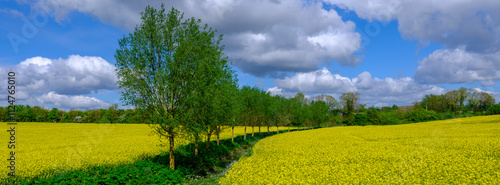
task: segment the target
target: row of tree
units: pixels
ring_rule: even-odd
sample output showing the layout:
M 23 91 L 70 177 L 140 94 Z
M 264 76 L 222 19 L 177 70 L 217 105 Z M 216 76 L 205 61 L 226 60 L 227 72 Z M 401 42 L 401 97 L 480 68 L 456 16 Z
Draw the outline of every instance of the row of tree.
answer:
M 330 126 L 335 125 L 396 124 L 423 121 L 412 117 L 414 111 L 426 112 L 435 115 L 436 119 L 447 119 L 466 116 L 499 114 L 500 104 L 495 104 L 495 100 L 490 94 L 472 89 L 461 88 L 441 95 L 426 95 L 420 102 L 416 102 L 411 106 L 399 107 L 395 105 L 391 107 L 374 107 L 364 108 L 367 106 L 359 103 L 359 93 L 351 92 L 342 94 L 339 101 L 329 95 L 320 94 L 312 98 L 306 98 L 301 92 L 291 99 L 279 96 L 272 96 L 268 93 L 256 87 L 245 86 L 240 89 L 233 89 L 233 95 L 227 96 L 214 96 L 206 103 L 213 103 L 213 107 L 206 109 L 197 109 L 196 115 L 205 115 L 209 117 L 192 117 L 191 123 L 219 122 L 226 127 L 228 122 L 233 122 L 235 126 L 261 127 L 282 126 Z M 31 107 L 27 105 L 15 105 L 16 120 L 20 122 L 102 123 L 146 123 L 149 118 L 148 113 L 137 108 L 131 109 L 118 109 L 117 103 L 106 109 L 84 110 L 60 110 L 56 108 L 48 109 L 37 106 Z M 8 107 L 0 107 L 0 121 L 5 122 L 10 120 Z M 220 127 L 213 132 L 220 131 Z M 207 135 L 213 134 L 207 131 Z
M 475 112 L 482 111 L 486 111 L 490 107 L 495 104 L 495 99 L 491 95 L 486 92 L 473 89 L 469 89 L 462 87 L 457 90 L 454 90 L 441 95 L 427 95 L 415 106 L 419 106 L 428 110 L 433 110 L 439 113 L 448 112 L 460 112 L 471 111 Z
M 352 110 L 344 106 L 344 112 L 342 118 L 342 123 L 349 125 L 364 125 L 371 124 L 375 125 L 384 124 L 397 124 L 418 122 L 436 120 L 485 115 L 500 114 L 500 104 L 495 104 L 495 100 L 491 95 L 486 92 L 475 89 L 469 89 L 462 87 L 457 90 L 450 91 L 441 95 L 426 95 L 421 101 L 417 101 L 411 106 L 405 106 L 400 108 L 395 105 L 391 107 L 384 107 L 380 108 L 372 107 L 366 109 L 364 104 L 358 104 L 358 107 L 353 111 L 349 111 Z M 354 112 L 353 116 L 350 112 Z
M 206 25 L 202 26 L 201 21 L 194 18 L 184 19 L 183 14 L 174 8 L 167 13 L 162 3 L 161 9 L 157 10 L 149 6 L 141 14 L 142 23 L 136 26 L 135 31 L 119 40 L 119 47 L 115 54 L 118 83 L 119 87 L 123 89 L 121 99 L 124 103 L 137 108 L 146 115 L 145 122 L 149 124 L 160 137 L 168 138 L 170 150 L 170 168 L 175 168 L 174 146 L 175 138 L 183 137 L 191 138 L 195 145 L 194 155 L 198 155 L 198 144 L 204 136 L 209 141 L 212 135 L 216 135 L 218 139 L 223 126 L 229 126 L 233 128 L 237 125 L 243 125 L 252 127 L 252 135 L 255 127 L 267 126 L 269 132 L 269 127 L 284 125 L 289 126 L 293 123 L 297 125 L 313 124 L 317 126 L 328 120 L 336 103 L 334 97 L 319 97 L 315 100 L 309 101 L 300 94 L 296 98 L 288 99 L 278 96 L 273 96 L 259 89 L 248 87 L 238 88 L 236 76 L 223 52 L 224 46 L 220 45 L 222 35 L 217 36 L 216 31 Z M 347 112 L 353 113 L 355 101 L 351 100 L 347 105 L 353 109 Z
M 415 102 L 413 106 L 399 107 L 395 105 L 391 107 L 368 107 L 359 103 L 360 93 L 352 92 L 342 94 L 339 101 L 329 95 L 318 95 L 312 98 L 307 98 L 300 92 L 293 99 L 280 96 L 274 96 L 256 87 L 244 86 L 238 89 L 233 81 L 223 88 L 216 88 L 209 98 L 201 98 L 193 102 L 197 108 L 190 109 L 191 113 L 186 113 L 185 121 L 176 123 L 180 126 L 174 129 L 178 136 L 191 138 L 196 145 L 194 155 L 198 155 L 198 144 L 204 137 L 208 141 L 215 135 L 219 145 L 219 134 L 226 128 L 232 128 L 234 139 L 234 126 L 245 126 L 245 139 L 247 134 L 247 127 L 251 129 L 252 137 L 256 132 L 255 127 L 260 134 L 262 127 L 267 128 L 268 133 L 270 127 L 290 126 L 309 127 L 321 127 L 339 125 L 380 125 L 408 123 L 486 114 L 500 114 L 500 104 L 494 104 L 495 100 L 489 94 L 475 90 L 462 88 L 442 95 L 427 95 L 419 102 Z M 107 109 L 89 110 L 82 111 L 78 110 L 65 111 L 54 108 L 50 110 L 36 106 L 32 107 L 28 105 L 16 105 L 15 113 L 17 121 L 26 122 L 103 123 L 149 123 L 154 129 L 161 131 L 162 125 L 155 121 L 154 115 L 146 109 L 135 108 L 131 109 L 118 109 L 116 103 Z M 0 121 L 7 121 L 9 113 L 7 108 L 0 107 Z M 467 93 L 454 99 L 454 94 L 460 95 L 460 91 Z M 205 94 L 196 94 L 202 96 L 208 96 L 209 92 Z M 208 151 L 210 141 L 206 147 Z
M 15 105 L 15 120 L 21 122 L 51 122 L 55 123 L 59 122 L 64 123 L 144 123 L 147 117 L 146 113 L 141 111 L 137 108 L 133 109 L 118 109 L 116 103 L 107 109 L 83 110 L 85 111 L 77 110 L 71 110 L 67 111 L 56 108 L 48 109 L 37 106 L 32 107 L 28 105 Z M 8 107 L 0 107 L 0 122 L 6 122 L 10 120 Z

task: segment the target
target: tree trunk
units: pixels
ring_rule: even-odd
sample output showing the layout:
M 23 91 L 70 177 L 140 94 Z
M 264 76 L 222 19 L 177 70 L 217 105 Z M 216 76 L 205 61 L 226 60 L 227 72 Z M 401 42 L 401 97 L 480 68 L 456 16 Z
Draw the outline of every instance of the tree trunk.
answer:
M 198 142 L 196 138 L 194 144 L 195 144 L 194 155 L 194 156 L 198 156 L 198 152 L 199 154 L 198 149 Z
M 252 137 L 254 137 L 254 126 L 252 126 Z
M 277 124 L 277 135 L 279 132 L 279 126 Z
M 259 130 L 259 134 L 261 134 L 261 128 L 262 127 L 258 126 Z
M 232 142 L 234 142 L 234 126 L 232 126 Z
M 269 135 L 270 130 L 269 132 L 269 125 L 267 125 L 267 132 Z
M 169 141 L 170 149 L 169 153 L 170 161 L 170 169 L 174 170 L 175 169 L 175 165 L 174 148 L 174 134 L 175 133 L 171 132 L 169 134 Z
M 211 134 L 207 134 L 207 138 L 206 151 L 209 151 L 209 146 L 210 142 Z
M 244 139 L 246 139 L 246 126 L 245 124 L 244 133 Z
M 219 132 L 217 132 L 217 146 L 221 145 L 220 144 L 219 136 Z

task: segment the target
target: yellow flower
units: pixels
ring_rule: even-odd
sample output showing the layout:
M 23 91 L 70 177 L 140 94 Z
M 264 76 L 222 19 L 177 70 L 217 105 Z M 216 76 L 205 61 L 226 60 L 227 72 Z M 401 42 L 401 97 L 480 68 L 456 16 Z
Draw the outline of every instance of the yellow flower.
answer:
M 338 127 L 287 133 L 277 135 L 263 139 L 254 146 L 252 156 L 242 159 L 231 167 L 219 181 L 222 184 L 387 184 L 391 183 L 400 184 L 500 184 L 500 116 L 477 117 L 391 126 Z

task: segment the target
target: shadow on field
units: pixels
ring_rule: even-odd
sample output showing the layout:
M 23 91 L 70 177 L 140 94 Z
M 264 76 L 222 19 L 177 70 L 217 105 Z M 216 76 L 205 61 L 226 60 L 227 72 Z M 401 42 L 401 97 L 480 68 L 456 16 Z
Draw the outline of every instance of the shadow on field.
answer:
M 194 157 L 195 146 L 193 143 L 180 146 L 174 151 L 176 167 L 177 169 L 192 175 L 199 176 L 205 176 L 209 174 L 219 173 L 225 170 L 227 166 L 233 161 L 239 159 L 246 150 L 254 145 L 259 140 L 266 137 L 275 135 L 276 132 L 255 133 L 255 137 L 251 137 L 251 133 L 247 135 L 246 141 L 243 136 L 238 136 L 234 138 L 234 144 L 231 139 L 226 139 L 220 140 L 220 145 L 217 145 L 217 141 L 211 141 L 207 152 L 206 147 L 206 142 L 199 142 L 199 155 Z M 144 160 L 148 160 L 154 163 L 164 165 L 168 168 L 169 164 L 169 153 L 166 152 L 156 156 L 148 158 L 144 158 Z

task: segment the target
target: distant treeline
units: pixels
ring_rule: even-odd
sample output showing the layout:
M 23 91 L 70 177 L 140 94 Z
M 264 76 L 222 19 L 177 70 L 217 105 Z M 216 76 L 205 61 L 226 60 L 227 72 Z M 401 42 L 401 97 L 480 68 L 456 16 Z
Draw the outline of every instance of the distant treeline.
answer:
M 279 96 L 272 96 L 258 88 L 245 86 L 240 91 L 238 103 L 241 108 L 240 122 L 235 125 L 248 126 L 301 126 L 324 127 L 339 125 L 388 125 L 447 119 L 485 115 L 500 114 L 500 104 L 495 104 L 495 99 L 487 93 L 471 89 L 461 88 L 442 95 L 427 95 L 420 101 L 408 106 L 367 107 L 359 102 L 360 93 L 354 92 L 344 93 L 338 101 L 332 96 L 320 94 L 312 98 L 306 98 L 301 92 L 292 98 L 286 98 Z M 45 109 L 38 106 L 31 107 L 27 105 L 16 105 L 15 112 L 17 122 L 49 122 L 72 123 L 145 123 L 148 118 L 147 114 L 139 109 L 118 109 L 116 103 L 107 109 L 87 110 L 74 110 L 66 111 L 55 108 Z M 0 121 L 5 122 L 9 120 L 7 107 L 0 107 Z
M 486 92 L 473 89 L 468 89 L 463 87 L 459 89 L 451 91 L 445 94 L 439 95 L 428 94 L 420 101 L 416 101 L 410 106 L 405 106 L 399 107 L 395 105 L 391 107 L 383 107 L 379 108 L 373 107 L 365 108 L 365 105 L 358 105 L 356 109 L 350 111 L 344 108 L 339 110 L 343 116 L 340 116 L 341 121 L 340 122 L 346 125 L 378 125 L 399 124 L 410 123 L 466 117 L 486 115 L 500 114 L 500 104 L 495 104 L 495 100 L 491 95 Z
M 118 109 L 116 104 L 115 104 L 107 109 L 85 110 L 86 111 L 77 110 L 72 110 L 66 111 L 55 108 L 50 109 L 45 109 L 38 106 L 31 107 L 28 105 L 15 105 L 15 119 L 19 122 L 36 122 L 81 123 L 144 123 L 146 118 L 145 113 L 136 109 Z M 0 107 L 0 122 L 6 122 L 10 120 L 8 107 Z

